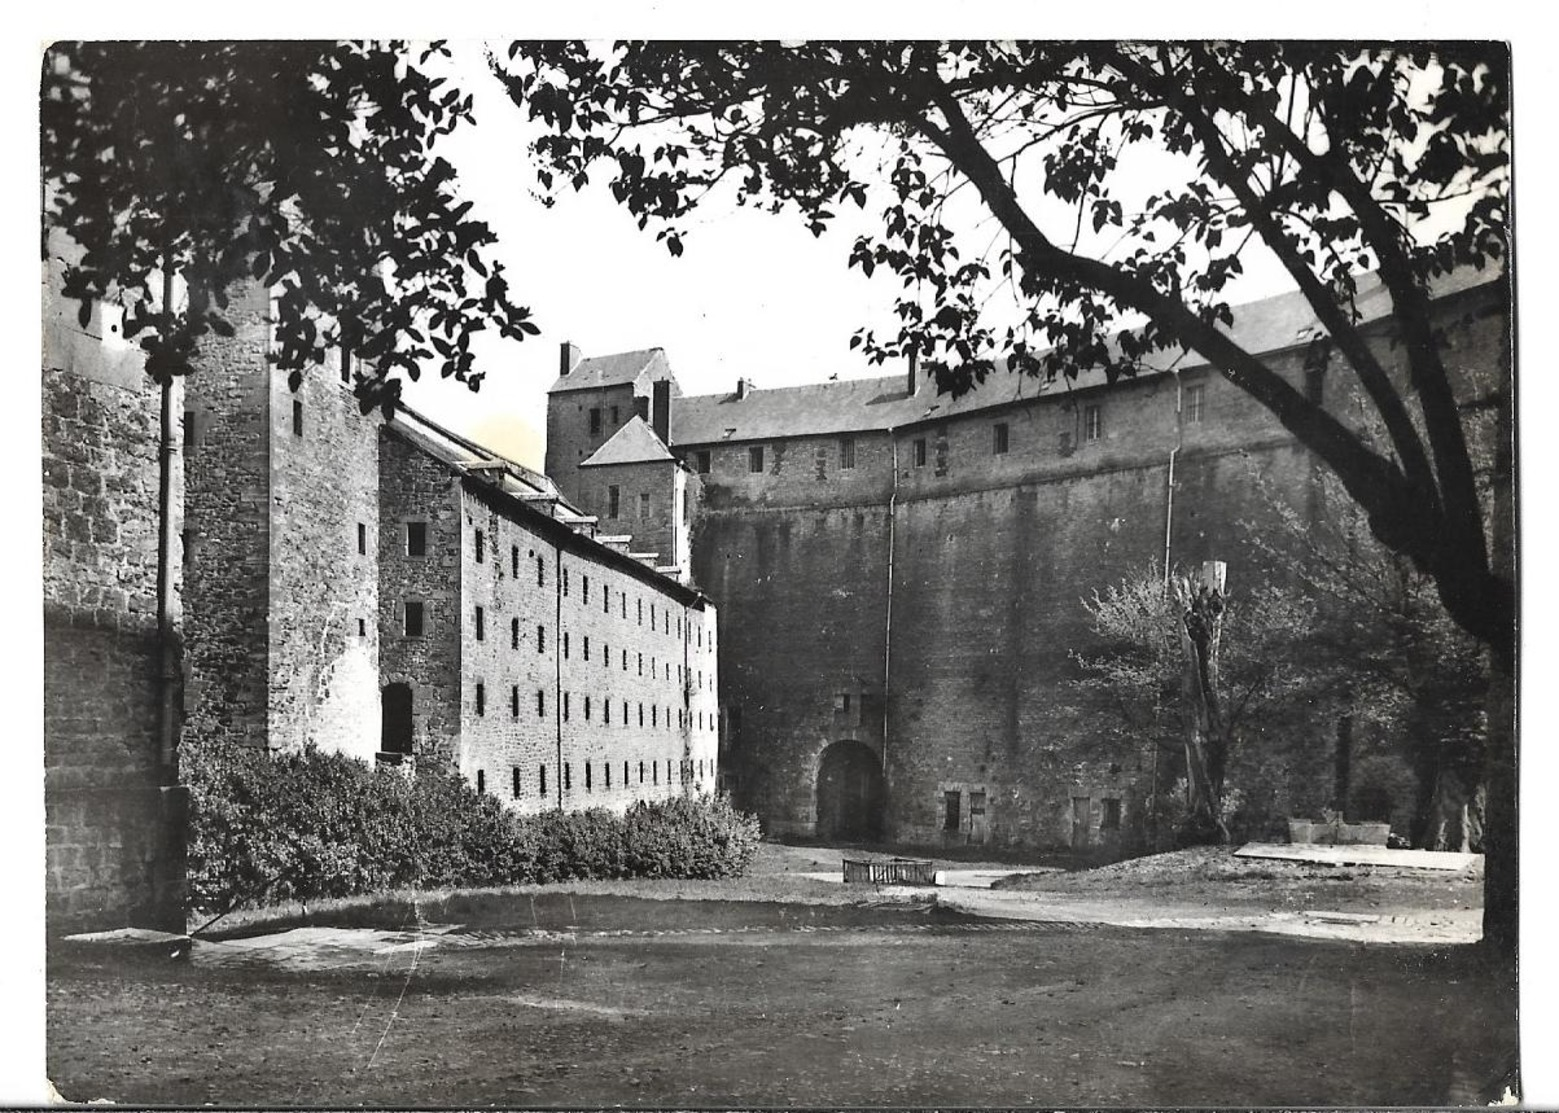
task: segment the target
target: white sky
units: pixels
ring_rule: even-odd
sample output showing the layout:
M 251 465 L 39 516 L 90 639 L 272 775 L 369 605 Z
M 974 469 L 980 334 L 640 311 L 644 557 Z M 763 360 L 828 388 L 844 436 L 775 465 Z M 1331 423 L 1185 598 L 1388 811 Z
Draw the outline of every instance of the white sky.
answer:
M 1488 38 L 1512 41 L 1516 62 L 1521 307 L 1530 338 L 1521 370 L 1523 619 L 1523 1037 L 1528 1102 L 1559 1106 L 1559 1066 L 1542 1049 L 1553 1046 L 1559 968 L 1552 940 L 1552 871 L 1559 843 L 1542 801 L 1559 780 L 1555 706 L 1542 693 L 1555 661 L 1559 549 L 1542 498 L 1559 466 L 1559 442 L 1544 435 L 1544 418 L 1559 411 L 1556 381 L 1532 355 L 1548 346 L 1536 338 L 1551 305 L 1554 211 L 1537 183 L 1554 181 L 1549 35 L 1538 6 L 1503 0 L 1473 4 L 1428 0 L 1363 5 L 1351 0 L 1276 6 L 1217 0 L 1188 7 L 1155 0 L 1124 0 L 1105 6 L 897 0 L 892 6 L 801 0 L 764 6 L 605 0 L 522 7 L 274 0 L 262 6 L 148 7 L 86 0 L 72 6 L 26 5 L 11 13 L 0 80 L 7 82 L 9 135 L 19 163 L 36 156 L 37 67 L 43 44 L 61 37 L 140 38 L 404 37 L 506 40 L 515 37 L 1072 37 Z M 503 120 L 519 117 L 496 85 L 478 95 L 477 153 L 458 159 L 470 194 L 511 252 L 516 297 L 533 308 L 543 335 L 495 354 L 480 395 L 458 389 L 420 392 L 416 403 L 466 429 L 509 414 L 542 429 L 543 392 L 555 373 L 558 340 L 569 339 L 593 353 L 663 345 L 685 390 L 724 390 L 742 373 L 765 385 L 871 372 L 846 346 L 850 332 L 892 304 L 893 281 L 866 282 L 843 268 L 851 237 L 839 229 L 815 242 L 796 223 L 752 215 L 723 217 L 691 235 L 683 259 L 672 260 L 606 199 L 578 198 L 547 214 L 527 199 L 518 145 L 505 142 Z M 0 1102 L 37 1102 L 43 1095 L 41 635 L 39 563 L 41 534 L 33 534 L 4 555 L 22 628 L 5 655 L 12 691 L 21 695 L 8 720 L 7 774 L 0 787 L 8 849 L 0 882 L 14 899 L 0 939 L 9 944 L 0 977 Z M 37 186 L 21 165 L 5 181 L 4 218 L 13 337 L 37 336 Z M 16 354 L 23 402 L 1 409 L 15 523 L 38 523 L 39 409 L 25 341 Z

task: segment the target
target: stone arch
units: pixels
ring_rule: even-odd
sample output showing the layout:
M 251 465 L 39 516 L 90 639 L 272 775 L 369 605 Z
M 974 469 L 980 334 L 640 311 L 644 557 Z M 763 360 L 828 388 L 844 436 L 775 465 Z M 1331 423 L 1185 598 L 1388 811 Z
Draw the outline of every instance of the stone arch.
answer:
M 413 695 L 411 687 L 407 684 L 398 682 L 385 685 L 381 693 L 381 731 L 380 752 L 410 755 L 413 751 Z
M 872 840 L 881 838 L 883 832 L 884 782 L 880 760 L 873 750 L 858 741 L 844 740 L 828 746 L 820 756 L 816 787 L 816 833 L 820 838 L 851 840 Z

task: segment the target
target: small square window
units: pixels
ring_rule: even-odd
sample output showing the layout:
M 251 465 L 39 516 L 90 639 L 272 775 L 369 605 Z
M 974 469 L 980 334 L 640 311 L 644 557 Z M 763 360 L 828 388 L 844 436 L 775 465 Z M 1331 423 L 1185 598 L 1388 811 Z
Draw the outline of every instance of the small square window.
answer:
M 427 523 L 419 521 L 406 522 L 406 552 L 409 557 L 422 557 L 426 556 L 427 536 Z
M 749 473 L 762 473 L 764 470 L 764 450 L 762 446 L 751 446 L 749 449 Z
M 927 459 L 927 444 L 926 439 L 918 439 L 913 442 L 913 467 L 924 467 Z
M 695 459 L 696 469 L 699 474 L 709 474 L 711 459 L 709 450 L 698 450 L 695 454 Z
M 1009 449 L 1009 426 L 1005 423 L 998 423 L 993 426 L 993 443 L 992 452 L 996 455 L 1006 454 Z
M 409 637 L 419 637 L 423 635 L 424 629 L 424 603 L 420 601 L 406 601 L 404 605 L 404 634 Z

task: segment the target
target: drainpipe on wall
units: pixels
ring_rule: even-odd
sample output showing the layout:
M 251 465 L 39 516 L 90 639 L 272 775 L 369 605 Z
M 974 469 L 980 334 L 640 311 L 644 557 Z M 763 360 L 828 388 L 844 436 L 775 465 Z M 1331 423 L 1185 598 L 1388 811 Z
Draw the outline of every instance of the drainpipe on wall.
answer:
M 1183 387 L 1179 367 L 1172 370 L 1175 376 L 1176 392 L 1175 414 L 1176 418 L 1176 443 L 1169 453 L 1167 470 L 1163 584 L 1166 596 L 1169 590 L 1172 554 L 1172 537 L 1175 482 L 1175 470 L 1178 454 L 1183 446 Z M 1153 749 L 1151 799 L 1152 847 L 1155 852 L 1159 849 L 1158 812 L 1157 805 L 1159 793 L 1159 743 L 1155 740 Z
M 892 452 L 892 483 L 888 508 L 888 534 L 884 664 L 883 681 L 882 763 L 884 792 L 884 809 L 886 810 L 888 793 L 889 701 L 889 690 L 891 671 L 891 653 L 892 613 L 895 561 L 896 521 L 896 502 L 899 478 L 896 430 L 890 426 L 888 431 Z
M 1167 592 L 1170 578 L 1175 479 L 1175 467 L 1178 454 L 1183 446 L 1182 385 L 1179 369 L 1177 367 L 1174 371 L 1176 388 L 1176 444 L 1170 451 L 1167 469 L 1166 511 L 1164 541 L 1164 585 Z
M 553 644 L 553 654 L 555 667 L 554 712 L 556 728 L 556 744 L 557 762 L 555 772 L 556 793 L 559 811 L 563 810 L 564 774 L 562 701 L 563 697 L 562 684 L 562 574 L 561 560 L 562 548 L 560 543 L 555 545 L 556 558 L 554 571 L 555 621 Z

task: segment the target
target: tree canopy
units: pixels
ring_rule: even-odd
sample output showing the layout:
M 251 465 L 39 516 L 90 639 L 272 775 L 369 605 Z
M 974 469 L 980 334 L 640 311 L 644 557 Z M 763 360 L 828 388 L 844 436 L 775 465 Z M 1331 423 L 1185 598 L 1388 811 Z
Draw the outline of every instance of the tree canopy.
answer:
M 110 298 L 125 304 L 125 335 L 138 336 L 158 379 L 185 373 L 201 335 L 233 331 L 225 316 L 230 288 L 245 280 L 264 282 L 279 294 L 276 363 L 292 372 L 292 384 L 333 345 L 352 351 L 364 408 L 399 396 L 398 372 L 415 379 L 429 365 L 475 389 L 482 377 L 469 349 L 472 335 L 488 327 L 516 340 L 537 332 L 527 310 L 514 304 L 503 269 L 491 256 L 496 237 L 455 191 L 455 170 L 435 150 L 438 138 L 472 119 L 472 99 L 431 71 L 444 49 L 393 43 L 58 43 L 45 53 L 41 105 L 45 230 L 62 229 L 82 250 L 66 261 L 63 293 L 80 301 L 83 324 L 96 303 Z M 175 274 L 188 294 L 185 306 L 164 306 L 163 282 Z
M 939 387 L 959 394 L 1001 366 L 1056 377 L 1102 366 L 1111 378 L 1135 373 L 1154 352 L 1189 348 L 1246 391 L 1334 469 L 1380 538 L 1430 575 L 1454 620 L 1505 657 L 1513 651 L 1514 593 L 1510 577 L 1495 569 L 1461 418 L 1430 311 L 1432 281 L 1456 268 L 1500 266 L 1508 253 L 1508 83 L 1504 48 L 1479 43 L 1446 48 L 1313 44 L 945 43 L 879 41 L 858 43 L 516 43 L 492 66 L 544 133 L 534 144 L 546 189 L 581 188 L 597 168 L 610 174 L 612 194 L 679 255 L 689 215 L 714 191 L 733 190 L 737 202 L 793 210 L 820 235 L 843 205 L 866 206 L 883 178 L 889 187 L 878 227 L 854 241 L 849 265 L 892 272 L 904 283 L 896 334 L 853 337 L 876 361 L 911 354 L 938 367 Z M 1217 326 L 1232 319 L 1227 296 L 1256 245 L 1273 256 L 1314 308 L 1332 357 L 1351 370 L 1386 434 L 1380 441 L 1351 426 Z M 1365 339 L 1355 298 L 1362 272 L 1377 271 L 1394 308 L 1410 374 L 1395 379 Z M 1021 309 L 998 323 L 987 308 L 993 289 L 1010 286 Z M 953 217 L 972 186 L 980 234 Z M 1155 156 L 1152 190 L 1137 188 L 1143 155 Z

